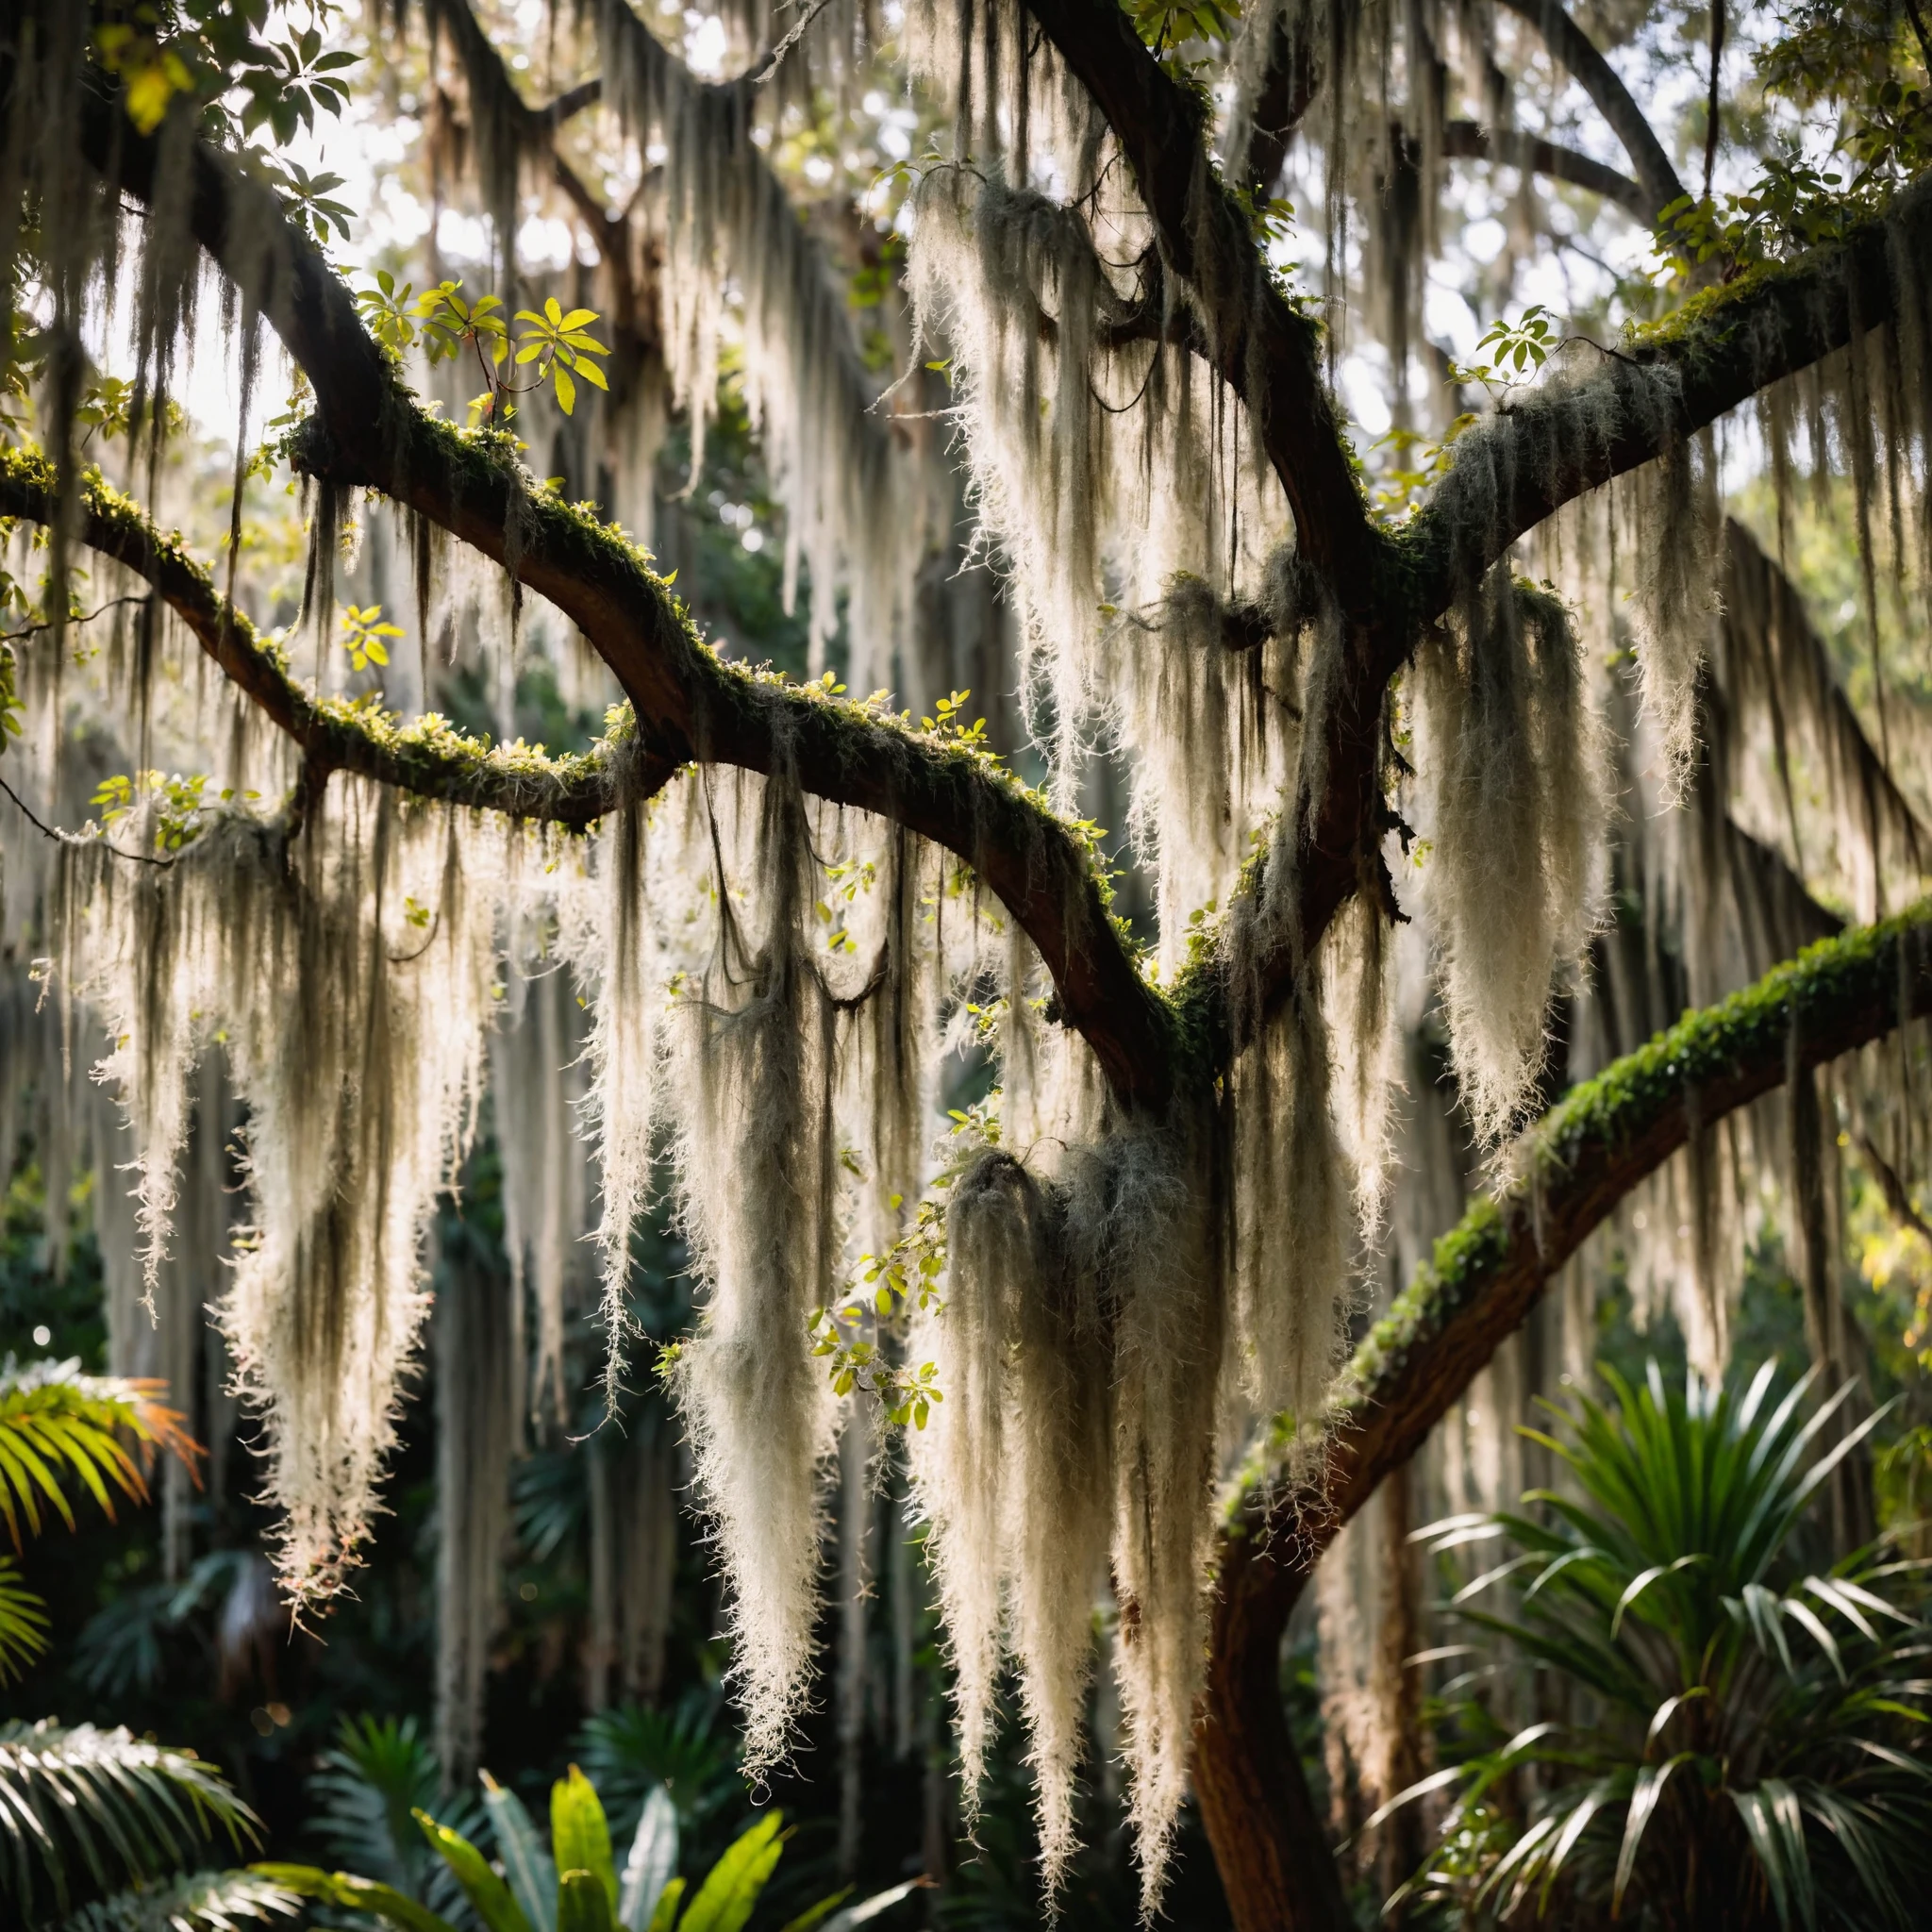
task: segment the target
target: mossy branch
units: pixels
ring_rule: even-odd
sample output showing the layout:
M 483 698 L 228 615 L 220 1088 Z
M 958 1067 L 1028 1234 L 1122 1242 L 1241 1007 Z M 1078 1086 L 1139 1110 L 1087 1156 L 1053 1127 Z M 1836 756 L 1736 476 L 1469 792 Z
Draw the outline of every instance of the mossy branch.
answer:
M 1219 1541 L 1219 1581 L 1208 1705 L 1196 1735 L 1197 1784 L 1213 1838 L 1268 1829 L 1259 1817 L 1282 1771 L 1274 1755 L 1287 1746 L 1278 1707 L 1266 1722 L 1249 1707 L 1262 1657 L 1272 1674 L 1288 1615 L 1320 1556 L 1389 1475 L 1404 1464 L 1538 1301 L 1546 1284 L 1628 1192 L 1689 1141 L 1693 1119 L 1706 1127 L 1783 1084 L 1791 1069 L 1821 1065 L 1932 1012 L 1932 899 L 1891 919 L 1822 941 L 1719 1005 L 1687 1014 L 1676 1025 L 1569 1092 L 1518 1144 L 1514 1179 L 1497 1195 L 1474 1204 L 1361 1344 L 1338 1383 L 1324 1419 L 1324 1455 L 1319 1479 L 1283 1483 L 1272 1454 L 1257 1460 L 1231 1501 Z
M 1901 191 L 1883 213 L 1854 227 L 1843 242 L 1819 247 L 1790 262 L 1762 264 L 1691 299 L 1660 323 L 1635 330 L 1587 376 L 1545 383 L 1458 439 L 1452 469 L 1400 539 L 1398 559 L 1417 625 L 1440 615 L 1522 536 L 1574 499 L 1651 461 L 1767 388 L 1890 323 L 1915 339 L 1923 328 L 1924 296 L 1902 283 L 1932 244 L 1932 187 L 1918 182 Z
M 144 578 L 175 612 L 226 677 L 299 746 L 315 768 L 351 772 L 419 795 L 579 827 L 663 784 L 671 768 L 651 769 L 632 758 L 626 734 L 601 742 L 588 753 L 554 757 L 524 746 L 496 746 L 462 734 L 435 713 L 408 723 L 375 706 L 313 695 L 291 676 L 281 651 L 219 592 L 209 573 L 189 554 L 177 536 L 160 532 L 139 507 L 91 473 L 80 481 L 75 535 L 81 542 Z M 51 525 L 58 515 L 59 490 L 53 466 L 36 451 L 0 449 L 0 514 Z
M 1333 1441 L 1322 1511 L 1339 1526 L 1414 1449 L 1507 1335 L 1519 1326 L 1548 1280 L 1628 1192 L 1688 1141 L 1692 1116 L 1708 1125 L 1783 1084 L 1792 1065 L 1813 1068 L 1886 1035 L 1907 1019 L 1932 1013 L 1932 899 L 1890 919 L 1823 941 L 1717 1006 L 1686 1014 L 1674 1026 L 1567 1093 L 1517 1144 L 1514 1177 L 1498 1195 L 1479 1201 L 1437 1244 L 1431 1259 L 1364 1340 L 1337 1385 L 1326 1418 Z M 1271 1527 L 1306 1516 L 1308 1500 L 1276 1495 L 1267 1504 Z M 1259 1485 L 1245 1496 L 1234 1522 L 1258 1528 Z
M 724 660 L 700 639 L 688 612 L 625 534 L 535 484 L 504 436 L 462 433 L 422 410 L 358 317 L 349 291 L 316 247 L 287 221 L 275 192 L 203 147 L 194 150 L 190 230 L 273 328 L 310 380 L 319 408 L 292 450 L 298 468 L 335 487 L 375 489 L 488 556 L 571 619 L 610 667 L 634 708 L 637 758 L 646 773 L 672 772 L 695 759 L 793 777 L 808 792 L 895 821 L 968 863 L 1031 939 L 1055 984 L 1061 1019 L 1084 1036 L 1123 1104 L 1162 1107 L 1175 1079 L 1173 1016 L 1108 912 L 1105 880 L 1090 841 L 986 754 L 938 741 L 877 708 L 841 700 L 822 686 L 791 687 Z M 145 203 L 156 190 L 156 143 L 129 130 L 112 100 L 91 100 L 81 128 L 85 151 L 120 190 Z

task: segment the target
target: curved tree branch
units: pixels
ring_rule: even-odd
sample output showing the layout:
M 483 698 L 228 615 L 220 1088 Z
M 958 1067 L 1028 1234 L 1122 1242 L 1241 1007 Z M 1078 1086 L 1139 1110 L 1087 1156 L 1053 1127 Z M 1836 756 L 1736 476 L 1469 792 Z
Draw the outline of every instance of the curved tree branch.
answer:
M 1630 159 L 1647 206 L 1637 212 L 1653 223 L 1663 208 L 1686 193 L 1670 159 L 1650 123 L 1605 55 L 1593 43 L 1557 0 L 1502 0 L 1502 4 L 1536 27 L 1554 59 L 1571 74 L 1621 141 Z
M 1447 158 L 1483 160 L 1536 173 L 1593 192 L 1623 208 L 1640 221 L 1648 222 L 1652 214 L 1649 198 L 1640 182 L 1579 152 L 1513 129 L 1491 130 L 1471 121 L 1450 121 L 1442 126 L 1441 153 Z
M 1062 61 L 1091 96 L 1119 142 L 1153 221 L 1163 260 L 1191 289 L 1218 373 L 1247 404 L 1257 432 L 1289 496 L 1303 554 L 1351 617 L 1367 616 L 1387 542 L 1369 519 L 1319 367 L 1317 325 L 1290 303 L 1260 253 L 1250 221 L 1208 160 L 1207 110 L 1196 96 L 1173 79 L 1140 40 L 1118 0 L 1025 0 Z
M 1109 916 L 1090 847 L 991 758 L 935 742 L 874 709 L 757 676 L 710 651 L 644 558 L 621 533 L 531 484 L 504 438 L 466 435 L 423 412 L 361 325 L 347 290 L 311 242 L 287 221 L 274 192 L 200 147 L 193 153 L 190 231 L 271 325 L 312 383 L 318 408 L 294 453 L 299 467 L 334 489 L 371 488 L 440 525 L 504 567 L 569 617 L 609 665 L 635 709 L 639 754 L 653 770 L 702 759 L 794 777 L 808 792 L 891 818 L 970 864 L 1027 933 L 1054 981 L 1062 1018 L 1086 1039 L 1123 1104 L 1162 1106 L 1174 1079 L 1173 1019 Z M 156 144 L 126 127 L 116 101 L 92 99 L 81 134 L 89 156 L 118 190 L 145 202 L 155 188 Z
M 212 578 L 175 539 L 163 535 L 136 506 L 92 477 L 78 491 L 77 541 L 143 577 L 182 620 L 225 676 L 296 744 L 316 771 L 347 771 L 424 796 L 580 828 L 629 800 L 648 796 L 669 779 L 675 767 L 629 756 L 623 742 L 607 741 L 590 753 L 555 758 L 494 747 L 462 735 L 434 715 L 404 727 L 391 715 L 314 697 L 290 675 L 278 653 L 215 588 Z M 59 514 L 58 486 L 51 466 L 31 452 L 0 450 L 0 515 L 53 525 Z
M 1922 258 L 1932 238 L 1932 188 L 1922 182 L 1901 191 L 1884 215 L 1854 227 L 1842 243 L 1822 246 L 1789 263 L 1767 264 L 1696 297 L 1665 322 L 1634 333 L 1620 351 L 1600 351 L 1600 366 L 1589 375 L 1544 384 L 1504 408 L 1457 441 L 1455 465 L 1400 540 L 1419 621 L 1438 615 L 1520 538 L 1566 504 L 1674 448 L 1755 394 L 1898 317 L 1897 267 Z
M 1409 1458 L 1504 1340 L 1521 1324 L 1554 1275 L 1627 1192 L 1688 1142 L 1694 1120 L 1707 1126 L 1783 1084 L 1791 1070 L 1819 1066 L 1932 1011 L 1932 900 L 1890 920 L 1820 943 L 1721 1005 L 1696 1012 L 1566 1096 L 1518 1145 L 1518 1176 L 1500 1195 L 1473 1207 L 1357 1351 L 1328 1407 L 1322 1478 L 1283 1486 L 1271 1469 L 1257 1469 L 1229 1512 L 1221 1539 L 1208 1692 L 1196 1733 L 1195 1787 L 1241 1931 L 1331 1924 L 1303 1872 L 1280 1856 L 1291 1825 L 1281 1794 L 1301 1783 L 1274 1677 L 1287 1617 L 1320 1556 L 1386 1477 Z

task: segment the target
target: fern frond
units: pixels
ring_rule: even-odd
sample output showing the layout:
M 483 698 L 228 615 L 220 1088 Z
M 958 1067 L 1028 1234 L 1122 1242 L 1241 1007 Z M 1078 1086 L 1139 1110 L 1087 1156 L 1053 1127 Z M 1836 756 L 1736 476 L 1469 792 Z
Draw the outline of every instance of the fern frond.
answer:
M 258 1819 L 224 1780 L 218 1768 L 187 1753 L 137 1739 L 125 1728 L 66 1727 L 47 1719 L 36 1724 L 0 1724 L 0 1895 L 28 1920 L 44 1898 L 65 1913 L 76 1877 L 97 1890 L 155 1876 L 190 1861 L 218 1828 L 237 1849 L 258 1840 Z
M 22 1520 L 31 1534 L 40 1534 L 43 1503 L 72 1529 L 75 1520 L 59 1480 L 64 1473 L 75 1475 L 113 1521 L 112 1487 L 138 1503 L 148 1500 L 144 1470 L 158 1451 L 175 1454 L 192 1473 L 203 1451 L 183 1427 L 183 1416 L 160 1401 L 167 1385 L 155 1379 L 84 1374 L 77 1359 L 17 1365 L 10 1356 L 0 1366 L 0 1512 L 17 1551 L 23 1544 Z

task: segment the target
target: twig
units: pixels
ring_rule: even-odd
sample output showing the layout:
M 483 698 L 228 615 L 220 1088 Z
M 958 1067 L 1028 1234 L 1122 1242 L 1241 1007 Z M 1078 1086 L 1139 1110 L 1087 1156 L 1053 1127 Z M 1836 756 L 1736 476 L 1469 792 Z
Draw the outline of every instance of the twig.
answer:
M 1928 41 L 1927 29 L 1916 0 L 1905 0 L 1906 10 L 1919 43 L 1928 75 L 1932 75 L 1932 41 Z
M 81 614 L 70 613 L 65 622 L 72 624 L 84 624 L 121 605 L 146 602 L 151 592 L 126 594 L 110 599 L 92 612 Z M 54 627 L 56 620 L 49 619 L 16 631 L 0 634 L 0 642 L 9 643 Z
M 162 869 L 170 869 L 175 861 L 173 858 L 160 858 L 123 849 L 103 839 L 91 839 L 46 824 L 36 815 L 4 779 L 0 777 L 0 789 L 34 827 L 54 841 L 76 847 L 90 847 L 99 844 L 115 857 Z
M 765 60 L 748 77 L 751 85 L 761 86 L 772 77 L 786 56 L 801 39 L 828 3 L 828 0 L 814 0 L 814 4 L 798 22 L 775 45 Z
M 1932 1226 L 1913 1206 L 1899 1174 L 1878 1150 L 1869 1136 L 1861 1130 L 1855 1130 L 1853 1139 L 1862 1158 L 1877 1181 L 1892 1217 L 1901 1226 L 1916 1233 L 1932 1244 Z

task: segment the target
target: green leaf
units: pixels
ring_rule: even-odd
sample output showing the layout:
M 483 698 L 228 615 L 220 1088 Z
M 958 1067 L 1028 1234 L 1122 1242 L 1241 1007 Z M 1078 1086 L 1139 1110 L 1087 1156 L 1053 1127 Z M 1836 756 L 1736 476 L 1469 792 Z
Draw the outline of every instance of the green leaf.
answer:
M 529 1922 L 504 1881 L 472 1843 L 456 1831 L 436 1822 L 427 1812 L 418 1807 L 412 1814 L 433 1850 L 443 1859 L 491 1932 L 531 1932 Z
M 0 1556 L 0 1685 L 21 1674 L 26 1665 L 46 1649 L 49 1621 L 42 1598 L 25 1586 L 13 1558 Z
M 681 1921 L 678 1932 L 741 1932 L 783 1853 L 782 1814 L 774 1809 L 757 1821 L 723 1855 L 705 1880 Z
M 456 1932 L 447 1921 L 394 1888 L 344 1873 L 325 1873 L 318 1868 L 278 1863 L 258 1863 L 247 1868 L 272 1883 L 319 1902 L 376 1916 L 407 1932 Z
M 556 1932 L 558 1882 L 555 1864 L 541 1840 L 525 1806 L 517 1795 L 483 1773 L 484 1800 L 508 1883 L 534 1932 Z
M 552 1854 L 559 1874 L 584 1870 L 595 1875 L 604 1890 L 610 1913 L 616 1913 L 619 1890 L 607 1818 L 593 1786 L 575 1763 L 564 1777 L 553 1784 L 551 1807 Z
M 554 378 L 558 405 L 567 416 L 573 414 L 575 396 L 575 385 L 569 373 L 559 363 L 554 366 Z
M 1619 1910 L 1634 1872 L 1642 1839 L 1673 1772 L 1690 1759 L 1691 1754 L 1682 1752 L 1657 1765 L 1645 1766 L 1639 1772 L 1628 1806 L 1612 1890 L 1611 1909 L 1613 1917 Z
M 615 1932 L 612 1904 L 599 1874 L 584 1869 L 567 1869 L 561 1874 L 558 1882 L 557 1932 Z
M 672 1877 L 665 1886 L 646 1927 L 646 1932 L 672 1932 L 677 1917 L 677 1908 L 686 1890 L 687 1881 L 681 1877 Z
M 626 1932 L 646 1932 L 658 1900 L 676 1868 L 678 1831 L 675 1807 L 666 1787 L 658 1782 L 650 1790 L 632 1841 L 620 1886 L 618 1918 Z
M 918 1890 L 925 1888 L 931 1883 L 924 1874 L 899 1885 L 858 1901 L 839 1911 L 823 1924 L 823 1932 L 849 1932 L 879 1916 Z M 808 1913 L 783 1928 L 783 1932 L 805 1932 L 809 1920 Z

